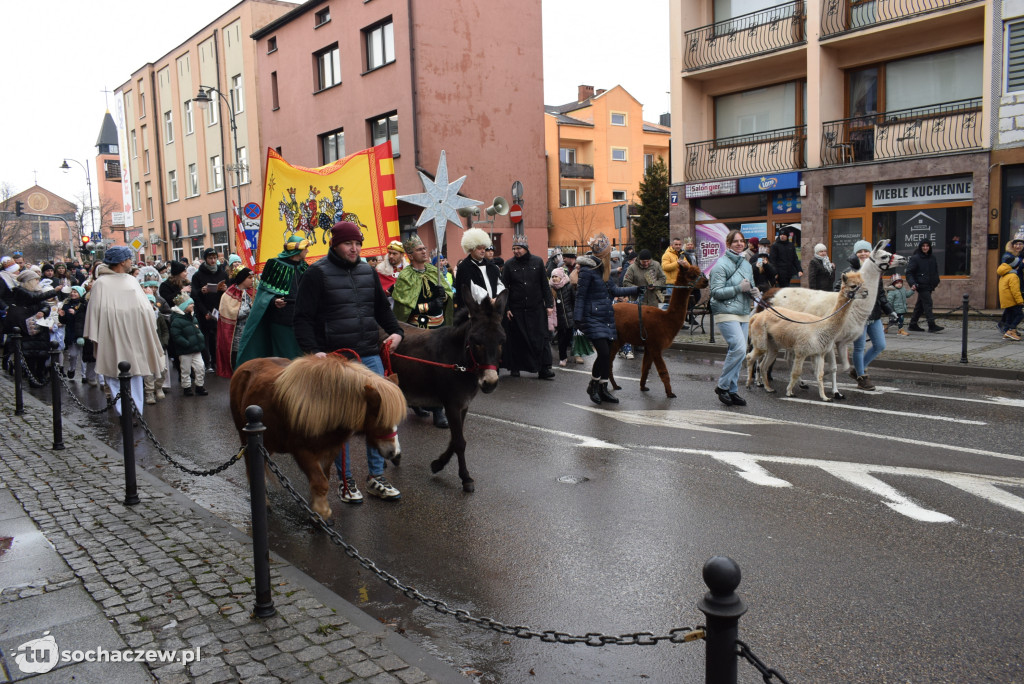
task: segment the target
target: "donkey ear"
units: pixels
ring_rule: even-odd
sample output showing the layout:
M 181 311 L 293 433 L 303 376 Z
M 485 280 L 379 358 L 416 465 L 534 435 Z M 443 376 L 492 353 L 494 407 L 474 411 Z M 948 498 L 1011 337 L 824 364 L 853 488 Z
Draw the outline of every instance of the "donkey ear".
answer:
M 492 310 L 502 316 L 504 315 L 506 308 L 509 291 L 505 289 L 492 300 Z

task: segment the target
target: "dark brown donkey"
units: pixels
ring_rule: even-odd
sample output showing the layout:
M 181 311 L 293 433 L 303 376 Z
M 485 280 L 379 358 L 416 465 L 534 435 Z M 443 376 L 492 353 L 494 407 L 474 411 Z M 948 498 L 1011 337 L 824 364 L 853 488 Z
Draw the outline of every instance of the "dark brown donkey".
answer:
M 497 387 L 498 369 L 505 337 L 501 322 L 505 310 L 507 290 L 493 300 L 486 299 L 478 305 L 468 298 L 455 317 L 454 325 L 426 330 L 402 323 L 405 336 L 396 352 L 382 353 L 382 360 L 398 375 L 398 383 L 409 405 L 427 408 L 443 406 L 449 423 L 450 441 L 445 451 L 431 463 L 431 471 L 436 474 L 447 465 L 453 454 L 458 456 L 459 475 L 465 492 L 474 492 L 474 482 L 466 468 L 464 426 L 469 405 L 479 390 L 489 394 Z M 387 336 L 381 331 L 381 342 Z

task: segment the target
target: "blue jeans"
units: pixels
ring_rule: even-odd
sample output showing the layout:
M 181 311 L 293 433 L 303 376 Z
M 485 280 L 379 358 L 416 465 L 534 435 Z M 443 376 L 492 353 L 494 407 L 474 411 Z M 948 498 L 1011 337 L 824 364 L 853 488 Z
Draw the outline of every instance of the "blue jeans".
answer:
M 369 475 L 374 476 L 383 474 L 386 464 L 384 458 L 376 448 L 367 444 L 366 453 Z M 346 479 L 351 477 L 351 458 L 344 459 L 344 474 L 342 470 L 342 454 L 347 447 L 347 442 L 335 460 L 335 466 L 340 479 Z M 384 376 L 384 369 L 379 355 L 362 356 L 362 363 L 379 375 Z
M 741 323 L 737 321 L 726 321 L 717 323 L 721 335 L 728 345 L 728 349 L 724 364 L 723 371 L 717 383 L 718 387 L 733 393 L 738 392 L 738 380 L 742 364 L 746 354 L 748 323 Z
M 868 366 L 886 347 L 883 324 L 880 318 L 868 322 L 862 335 L 854 342 L 852 358 L 855 371 L 858 376 L 864 375 Z M 866 341 L 870 337 L 872 348 L 865 353 Z

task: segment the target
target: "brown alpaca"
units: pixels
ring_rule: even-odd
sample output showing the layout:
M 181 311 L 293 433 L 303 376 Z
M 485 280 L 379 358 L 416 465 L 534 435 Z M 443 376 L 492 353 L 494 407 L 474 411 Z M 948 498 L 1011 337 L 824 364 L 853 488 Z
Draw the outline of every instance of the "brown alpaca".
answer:
M 655 365 L 669 399 L 676 396 L 672 391 L 670 378 L 661 353 L 671 345 L 686 319 L 691 292 L 694 288 L 701 289 L 708 287 L 708 280 L 698 267 L 681 262 L 675 284 L 678 288 L 671 290 L 670 305 L 665 311 L 653 306 L 643 306 L 642 324 L 646 339 L 641 338 L 640 318 L 637 305 L 630 303 L 618 303 L 613 306 L 615 318 L 617 338 L 611 342 L 609 381 L 614 390 L 622 389 L 615 382 L 613 368 L 616 354 L 625 343 L 644 347 L 640 385 L 641 391 L 649 391 L 646 383 L 651 365 Z

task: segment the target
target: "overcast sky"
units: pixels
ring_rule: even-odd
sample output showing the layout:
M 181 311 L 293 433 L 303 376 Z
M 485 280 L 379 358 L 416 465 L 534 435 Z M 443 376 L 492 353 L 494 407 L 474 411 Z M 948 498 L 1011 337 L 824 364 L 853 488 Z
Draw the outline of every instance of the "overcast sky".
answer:
M 0 117 L 0 183 L 10 183 L 17 193 L 37 183 L 72 202 L 85 195 L 85 173 L 74 162 L 70 171 L 57 170 L 65 156 L 94 167 L 95 145 L 106 109 L 113 111 L 113 96 L 101 91 L 115 89 L 143 64 L 157 59 L 231 7 L 238 0 L 176 0 L 172 2 L 113 0 L 55 0 L 42 6 L 31 2 L 8 0 L 2 3 L 0 18 L 6 28 L 0 47 L 0 61 L 4 66 L 4 101 Z M 654 121 L 669 108 L 668 0 L 543 0 L 545 104 L 562 104 L 575 99 L 579 83 L 607 89 L 620 84 L 644 105 L 644 119 Z M 492 31 L 498 42 L 501 28 L 481 29 Z

